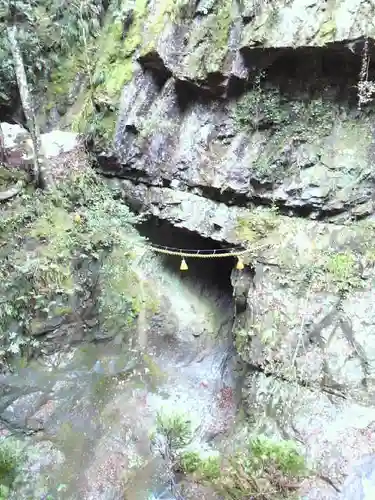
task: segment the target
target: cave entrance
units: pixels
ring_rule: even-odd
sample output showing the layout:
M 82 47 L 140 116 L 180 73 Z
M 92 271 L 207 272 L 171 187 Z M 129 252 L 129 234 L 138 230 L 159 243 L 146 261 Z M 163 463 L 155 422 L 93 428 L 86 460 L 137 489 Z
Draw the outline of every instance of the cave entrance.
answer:
M 182 280 L 189 282 L 194 281 L 199 288 L 205 288 L 209 291 L 218 293 L 222 296 L 226 296 L 232 300 L 233 292 L 231 282 L 231 273 L 236 263 L 235 257 L 211 258 L 186 257 L 185 259 L 189 269 L 185 271 L 180 271 L 181 257 L 168 255 L 158 254 L 161 258 L 164 266 L 173 273 L 180 274 Z M 222 250 L 226 247 L 214 240 L 208 238 L 204 238 L 197 233 L 173 226 L 172 223 L 153 217 L 142 223 L 137 228 L 142 236 L 147 237 L 149 242 L 156 245 L 188 250 L 204 250 L 206 254 L 208 250 Z

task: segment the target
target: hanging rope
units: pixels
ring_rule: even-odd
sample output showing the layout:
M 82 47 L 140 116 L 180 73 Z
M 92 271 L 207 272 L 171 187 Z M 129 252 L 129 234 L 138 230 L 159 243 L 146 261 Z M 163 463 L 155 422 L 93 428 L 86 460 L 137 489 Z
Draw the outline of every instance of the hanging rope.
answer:
M 195 258 L 221 258 L 241 256 L 251 251 L 249 249 L 245 250 L 239 250 L 234 248 L 226 249 L 221 249 L 224 251 L 216 250 L 192 250 L 162 247 L 151 244 L 149 246 L 154 252 L 174 256 L 186 257 Z
M 155 244 L 149 244 L 150 249 L 157 253 L 168 255 L 181 257 L 180 271 L 188 271 L 188 265 L 185 258 L 196 258 L 207 259 L 218 258 L 237 257 L 236 269 L 240 270 L 244 269 L 244 265 L 242 257 L 243 256 L 251 251 L 249 249 L 227 248 L 223 249 L 203 250 L 195 250 L 181 249 L 157 245 Z

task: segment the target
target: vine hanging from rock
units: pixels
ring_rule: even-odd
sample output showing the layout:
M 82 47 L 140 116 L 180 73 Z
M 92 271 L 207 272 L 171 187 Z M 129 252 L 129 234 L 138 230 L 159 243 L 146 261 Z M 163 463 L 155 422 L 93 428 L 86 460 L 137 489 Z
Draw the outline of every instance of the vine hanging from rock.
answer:
M 369 46 L 370 42 L 368 37 L 366 37 L 363 48 L 362 53 L 362 60 L 360 73 L 359 77 L 358 88 L 358 109 L 361 110 L 362 109 L 362 105 L 367 104 L 372 101 L 375 93 L 375 82 L 368 79 L 368 74 L 370 61 Z

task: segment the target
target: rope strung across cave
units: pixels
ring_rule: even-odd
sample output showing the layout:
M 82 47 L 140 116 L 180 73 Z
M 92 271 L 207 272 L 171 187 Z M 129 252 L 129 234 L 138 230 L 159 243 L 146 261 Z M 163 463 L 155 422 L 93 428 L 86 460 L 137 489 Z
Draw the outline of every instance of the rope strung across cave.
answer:
M 185 258 L 196 258 L 207 259 L 218 258 L 237 257 L 236 269 L 240 270 L 244 269 L 243 256 L 251 251 L 248 249 L 240 249 L 237 247 L 218 249 L 206 250 L 196 250 L 182 249 L 158 245 L 157 244 L 150 243 L 149 248 L 155 252 L 166 255 L 181 257 L 180 271 L 186 271 L 189 269 Z

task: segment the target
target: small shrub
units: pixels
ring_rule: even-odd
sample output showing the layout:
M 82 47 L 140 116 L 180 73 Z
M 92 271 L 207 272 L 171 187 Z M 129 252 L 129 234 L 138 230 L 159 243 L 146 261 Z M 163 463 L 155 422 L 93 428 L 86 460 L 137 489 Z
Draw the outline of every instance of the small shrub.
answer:
M 201 459 L 199 453 L 194 451 L 187 451 L 183 453 L 182 453 L 179 460 L 179 468 L 186 474 L 190 474 L 196 472 L 199 467 L 201 463 Z
M 327 261 L 326 266 L 327 271 L 338 284 L 339 286 L 344 288 L 352 286 L 352 281 L 354 277 L 356 266 L 356 260 L 354 255 L 352 252 L 346 251 L 348 252 L 338 253 L 330 256 Z
M 363 285 L 357 259 L 354 253 L 349 250 L 342 252 L 323 252 L 317 255 L 315 263 L 305 270 L 305 282 L 312 284 L 313 288 L 320 290 L 324 290 L 331 289 L 339 293 L 344 295 L 351 290 L 357 288 L 361 288 Z
M 301 478 L 306 472 L 304 459 L 298 452 L 293 442 L 289 441 L 277 442 L 261 435 L 250 442 L 247 450 L 238 453 L 229 459 L 227 466 L 223 468 L 220 478 L 213 482 L 214 487 L 224 498 L 234 500 L 241 500 L 249 498 L 256 498 L 262 500 L 274 500 L 291 498 L 299 487 Z
M 165 439 L 166 445 L 171 452 L 173 452 L 185 446 L 191 441 L 192 437 L 191 422 L 182 415 L 176 414 L 165 415 L 159 412 L 156 418 L 156 432 Z
M 21 456 L 20 451 L 16 448 L 15 444 L 11 442 L 7 439 L 3 439 L 0 442 L 0 500 L 5 500 L 8 496 L 13 483 L 16 477 L 17 472 L 19 467 L 21 463 Z
M 186 474 L 195 474 L 197 480 L 212 482 L 220 477 L 220 457 L 213 456 L 203 459 L 197 451 L 184 451 L 179 458 L 177 468 Z
M 254 464 L 261 463 L 264 470 L 271 465 L 274 466 L 284 474 L 289 475 L 299 475 L 305 471 L 305 462 L 303 457 L 299 454 L 293 441 L 285 441 L 277 442 L 263 436 L 261 436 L 254 439 L 250 442 L 249 450 Z
M 219 478 L 221 473 L 220 462 L 220 457 L 213 457 L 213 456 L 202 460 L 197 471 L 199 476 L 202 480 L 211 482 Z

